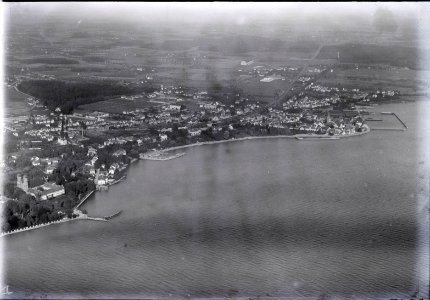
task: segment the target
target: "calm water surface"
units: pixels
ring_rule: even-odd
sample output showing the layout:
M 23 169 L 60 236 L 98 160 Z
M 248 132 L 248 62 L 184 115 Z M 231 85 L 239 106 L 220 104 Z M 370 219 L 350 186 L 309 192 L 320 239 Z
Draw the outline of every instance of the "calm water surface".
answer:
M 417 121 L 419 103 L 389 104 L 377 107 L 381 111 L 395 111 L 410 126 L 408 131 L 374 131 L 364 136 L 333 141 L 302 141 L 286 139 L 255 140 L 189 148 L 181 158 L 164 162 L 140 161 L 131 166 L 126 181 L 114 186 L 107 192 L 97 192 L 85 206 L 90 215 L 104 216 L 122 209 L 124 213 L 109 222 L 78 221 L 49 227 L 4 238 L 4 278 L 16 297 L 24 295 L 84 297 L 201 296 L 339 296 L 343 297 L 395 295 L 401 297 L 413 294 L 422 275 L 417 270 L 420 247 L 427 247 L 419 239 L 420 229 L 427 219 L 417 215 L 419 196 L 426 192 L 420 185 L 420 167 L 427 164 L 418 151 L 425 135 Z

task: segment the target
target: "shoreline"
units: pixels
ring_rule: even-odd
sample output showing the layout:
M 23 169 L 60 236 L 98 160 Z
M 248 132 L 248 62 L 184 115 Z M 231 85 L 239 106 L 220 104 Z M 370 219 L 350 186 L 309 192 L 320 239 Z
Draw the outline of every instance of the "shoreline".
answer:
M 75 218 L 64 218 L 56 221 L 52 221 L 47 223 L 42 223 L 42 224 L 25 227 L 20 229 L 16 229 L 11 231 L 5 232 L 0 233 L 0 237 L 2 237 L 19 233 L 29 231 L 56 224 L 70 222 L 70 221 L 79 220 L 83 220 L 102 221 L 106 221 L 104 222 L 108 221 L 102 218 L 90 217 L 86 215 L 81 215 Z
M 353 134 L 340 136 L 330 136 L 326 134 L 322 135 L 310 134 L 282 135 L 270 136 L 250 136 L 241 138 L 217 141 L 200 142 L 192 144 L 185 145 L 172 147 L 158 150 L 156 151 L 165 152 L 188 148 L 199 146 L 217 144 L 240 141 L 263 139 L 285 138 L 290 139 L 297 139 L 304 140 L 308 139 L 317 140 L 338 140 L 342 138 L 345 138 L 363 135 L 368 133 L 371 131 L 370 128 L 364 132 L 357 132 Z M 70 219 L 68 218 L 64 218 L 59 220 L 23 228 L 7 232 L 0 233 L 0 237 L 11 235 L 18 233 L 32 230 L 44 227 L 55 224 L 63 223 L 75 220 L 87 220 L 102 221 L 106 222 L 109 221 L 104 218 L 89 217 L 89 216 L 82 213 L 79 208 L 89 197 L 95 193 L 95 191 L 92 191 L 84 197 L 81 201 L 74 209 L 80 213 L 78 217 Z M 126 175 L 125 175 L 110 185 L 112 185 L 123 181 L 126 179 Z M 144 159 L 136 159 L 132 161 L 131 160 L 130 164 L 140 160 L 146 160 Z M 173 158 L 183 157 L 183 155 L 178 156 Z M 148 160 L 153 160 L 151 159 L 145 159 Z
M 110 183 L 109 182 L 107 186 L 111 186 L 117 184 L 121 182 L 125 179 L 126 179 L 126 175 L 123 175 L 122 177 Z M 131 161 L 130 164 L 132 163 Z
M 79 208 L 87 199 L 95 193 L 95 189 L 94 191 L 91 191 L 86 195 L 81 200 L 73 209 L 74 214 L 75 213 L 79 215 L 78 216 L 74 218 L 70 218 L 66 217 L 59 220 L 49 222 L 22 228 L 6 232 L 2 232 L 0 233 L 0 237 L 16 234 L 17 233 L 29 231 L 40 228 L 55 224 L 63 223 L 72 221 L 77 220 L 84 220 L 103 221 L 107 221 L 106 219 L 97 217 L 91 217 L 86 214 L 82 213 L 82 212 Z
M 251 140 L 264 139 L 284 138 L 293 139 L 301 138 L 304 140 L 310 138 L 314 140 L 318 139 L 325 140 L 336 140 L 344 138 L 359 136 L 369 133 L 371 130 L 370 128 L 363 132 L 357 132 L 352 134 L 346 135 L 337 135 L 331 136 L 324 134 L 325 135 L 307 134 L 284 135 L 266 136 L 252 136 L 234 139 L 215 141 L 200 142 L 196 143 L 179 146 L 172 147 L 158 150 L 156 151 L 165 152 L 172 151 L 182 149 L 194 147 L 198 146 L 207 145 L 226 143 L 231 142 Z

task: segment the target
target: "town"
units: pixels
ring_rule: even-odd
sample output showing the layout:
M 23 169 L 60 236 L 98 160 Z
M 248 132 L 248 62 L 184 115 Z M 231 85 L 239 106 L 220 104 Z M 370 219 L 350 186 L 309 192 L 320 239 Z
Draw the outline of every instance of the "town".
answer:
M 5 133 L 16 149 L 8 155 L 1 164 L 3 170 L 16 177 L 16 185 L 10 182 L 4 191 L 2 201 L 24 199 L 41 202 L 43 207 L 48 202 L 52 214 L 18 220 L 5 230 L 27 226 L 48 220 L 55 220 L 67 215 L 71 217 L 73 208 L 84 195 L 94 189 L 102 190 L 124 177 L 128 164 L 139 159 L 139 155 L 148 151 L 202 142 L 225 140 L 250 136 L 306 134 L 337 136 L 347 136 L 369 130 L 363 115 L 367 112 L 359 107 L 377 99 L 396 97 L 396 91 L 379 91 L 363 92 L 358 89 L 332 88 L 314 84 L 311 80 L 307 80 L 302 92 L 288 99 L 279 106 L 271 107 L 264 102 L 235 95 L 237 100 L 226 104 L 209 96 L 207 91 L 184 92 L 181 86 L 160 86 L 159 90 L 152 93 L 118 97 L 122 101 L 134 101 L 138 98 L 146 98 L 150 107 L 112 113 L 100 111 L 78 110 L 70 114 L 62 114 L 60 107 L 51 112 L 41 100 L 31 96 L 27 96 L 27 104 L 31 109 L 29 115 L 10 117 L 5 120 Z M 16 83 L 9 88 L 18 88 Z
M 9 62 L 4 85 L 11 104 L 15 105 L 4 118 L 5 154 L 0 164 L 5 179 L 1 193 L 1 202 L 6 208 L 7 222 L 2 225 L 3 232 L 75 216 L 77 204 L 92 191 L 107 191 L 109 186 L 125 179 L 129 165 L 142 158 L 160 158 L 158 151 L 180 146 L 250 137 L 273 136 L 338 138 L 359 135 L 369 132 L 367 108 L 374 103 L 396 100 L 411 92 L 405 88 L 399 90 L 390 85 L 364 84 L 356 80 L 362 74 L 405 72 L 402 66 L 367 64 L 342 61 L 343 53 L 354 52 L 354 48 L 331 48 L 317 47 L 314 42 L 290 46 L 299 55 L 305 48 L 311 58 L 300 64 L 268 63 L 261 59 L 247 55 L 242 58 L 236 53 L 224 56 L 225 65 L 216 71 L 211 65 L 219 48 L 183 51 L 177 50 L 182 44 L 176 41 L 172 51 L 167 45 L 154 57 L 151 51 L 116 46 L 116 40 L 125 38 L 123 33 L 112 33 L 105 50 L 100 49 L 104 40 L 95 40 L 98 50 L 81 44 L 84 39 L 79 32 L 70 37 L 78 44 L 48 45 L 41 40 L 42 49 L 24 49 L 19 46 L 32 33 L 31 29 L 11 36 L 7 49 L 7 55 L 20 58 Z M 158 60 L 150 64 L 142 64 L 142 58 Z M 95 29 L 94 35 L 101 34 Z M 260 42 L 266 41 L 253 37 Z
M 429 96 L 430 60 L 425 58 L 430 46 L 429 5 L 414 3 L 238 3 L 222 2 L 192 3 L 72 3 L 12 3 L 0 10 L 4 22 L 1 77 L 3 106 L 1 111 L 0 196 L 4 294 L 15 299 L 53 298 L 226 299 L 252 298 L 333 299 L 353 298 L 426 299 L 429 290 L 428 269 L 429 217 Z

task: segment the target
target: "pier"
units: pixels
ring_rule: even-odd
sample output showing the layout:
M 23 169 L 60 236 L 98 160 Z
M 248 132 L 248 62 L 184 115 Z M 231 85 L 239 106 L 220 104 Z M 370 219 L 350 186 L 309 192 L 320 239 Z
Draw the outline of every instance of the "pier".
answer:
M 114 181 L 108 184 L 108 186 L 110 186 L 116 184 L 120 182 L 126 178 L 125 174 L 124 176 L 123 176 L 117 180 Z
M 75 208 L 76 209 L 77 209 L 91 196 L 94 192 L 94 190 L 92 191 L 88 194 L 85 196 L 84 197 Z

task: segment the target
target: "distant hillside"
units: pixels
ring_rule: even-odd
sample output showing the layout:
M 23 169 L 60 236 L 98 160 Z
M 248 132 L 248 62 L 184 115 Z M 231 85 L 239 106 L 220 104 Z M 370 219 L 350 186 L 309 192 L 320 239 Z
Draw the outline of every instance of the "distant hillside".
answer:
M 337 59 L 339 51 L 340 62 L 351 63 L 385 64 L 400 67 L 407 67 L 411 69 L 419 69 L 418 53 L 417 48 L 411 47 L 391 46 L 360 44 L 345 44 L 341 45 L 329 45 L 322 47 L 322 48 L 317 58 L 322 59 Z
M 66 65 L 75 64 L 79 64 L 79 61 L 66 58 L 58 57 L 38 57 L 40 58 L 35 58 L 25 59 L 19 60 L 24 64 L 68 64 Z

